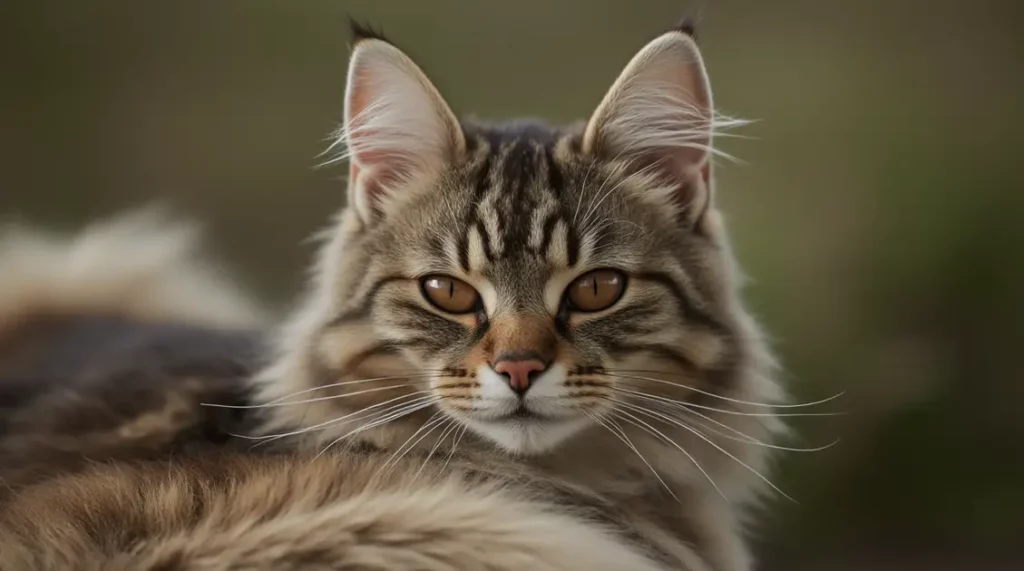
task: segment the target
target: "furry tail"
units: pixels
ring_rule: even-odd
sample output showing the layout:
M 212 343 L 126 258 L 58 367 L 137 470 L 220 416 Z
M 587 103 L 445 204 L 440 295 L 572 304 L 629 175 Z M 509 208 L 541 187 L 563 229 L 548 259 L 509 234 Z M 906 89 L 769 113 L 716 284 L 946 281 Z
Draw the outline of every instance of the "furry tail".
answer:
M 256 496 L 230 492 L 193 507 L 194 494 L 152 483 L 145 495 L 133 498 L 134 503 L 108 502 L 102 492 L 123 487 L 110 482 L 102 485 L 97 497 L 53 498 L 35 516 L 44 520 L 11 525 L 0 516 L 0 531 L 8 531 L 9 540 L 0 540 L 5 555 L 0 560 L 16 568 L 62 568 L 72 562 L 86 569 L 149 571 L 176 569 L 195 571 L 258 571 L 310 569 L 336 571 L 668 571 L 664 567 L 601 526 L 500 490 L 452 485 L 361 492 L 354 496 L 330 500 L 306 497 L 280 505 L 277 500 L 296 493 L 270 489 Z M 85 502 L 95 504 L 83 519 L 110 518 L 100 530 L 106 536 L 98 538 L 81 522 L 66 526 L 63 517 L 48 519 L 54 509 L 76 514 Z M 125 535 L 138 539 L 131 547 L 110 549 Z M 10 511 L 23 516 L 37 498 L 28 498 L 27 506 L 15 504 Z M 74 505 L 61 505 L 61 499 L 74 501 Z M 277 481 L 279 487 L 295 482 Z
M 36 317 L 57 317 L 102 314 L 149 320 L 182 322 L 219 327 L 251 327 L 261 323 L 263 312 L 242 291 L 196 255 L 198 232 L 195 225 L 169 221 L 154 209 L 134 212 L 90 225 L 74 236 L 62 237 L 31 228 L 11 226 L 0 229 L 0 336 Z
M 528 569 L 538 571 L 666 571 L 664 567 L 640 553 L 618 537 L 595 524 L 495 490 L 471 490 L 458 486 L 444 486 L 383 493 L 368 493 L 310 512 L 297 511 L 269 521 L 252 518 L 211 535 L 210 529 L 195 529 L 142 548 L 148 553 L 130 562 L 127 569 L 163 569 L 171 561 L 193 571 L 300 569 L 387 571 L 397 570 L 442 571 L 518 571 Z

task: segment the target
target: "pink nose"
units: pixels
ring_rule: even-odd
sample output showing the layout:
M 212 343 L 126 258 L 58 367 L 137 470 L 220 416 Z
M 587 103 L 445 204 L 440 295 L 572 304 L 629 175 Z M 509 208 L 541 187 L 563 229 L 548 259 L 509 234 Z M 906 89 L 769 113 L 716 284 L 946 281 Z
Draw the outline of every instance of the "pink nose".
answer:
M 520 395 L 524 395 L 530 387 L 531 384 L 537 374 L 544 371 L 547 367 L 542 361 L 534 359 L 519 360 L 508 359 L 498 361 L 493 367 L 494 371 L 505 376 L 510 387 L 513 391 Z

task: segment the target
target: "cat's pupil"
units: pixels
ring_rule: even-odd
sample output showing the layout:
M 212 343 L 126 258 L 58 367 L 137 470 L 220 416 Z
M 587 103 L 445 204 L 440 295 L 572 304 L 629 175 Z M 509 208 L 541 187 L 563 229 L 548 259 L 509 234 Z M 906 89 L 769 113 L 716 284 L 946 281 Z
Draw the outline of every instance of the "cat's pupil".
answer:
M 625 275 L 615 270 L 596 270 L 579 278 L 569 286 L 566 296 L 571 309 L 586 312 L 602 311 L 609 308 L 618 302 L 625 289 Z

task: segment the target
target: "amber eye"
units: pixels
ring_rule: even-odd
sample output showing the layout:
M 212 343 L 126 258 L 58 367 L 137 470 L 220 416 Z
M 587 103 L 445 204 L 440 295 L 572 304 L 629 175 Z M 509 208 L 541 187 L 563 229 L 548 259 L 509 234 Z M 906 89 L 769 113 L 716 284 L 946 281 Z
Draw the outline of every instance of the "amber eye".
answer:
M 572 310 L 584 312 L 596 312 L 609 308 L 619 300 L 625 290 L 626 276 L 621 272 L 614 270 L 596 270 L 583 275 L 571 283 L 566 290 L 566 297 Z
M 451 277 L 439 275 L 425 277 L 421 282 L 421 287 L 425 298 L 435 306 L 443 311 L 454 314 L 461 314 L 468 313 L 477 309 L 480 300 L 479 295 L 474 288 L 462 281 Z

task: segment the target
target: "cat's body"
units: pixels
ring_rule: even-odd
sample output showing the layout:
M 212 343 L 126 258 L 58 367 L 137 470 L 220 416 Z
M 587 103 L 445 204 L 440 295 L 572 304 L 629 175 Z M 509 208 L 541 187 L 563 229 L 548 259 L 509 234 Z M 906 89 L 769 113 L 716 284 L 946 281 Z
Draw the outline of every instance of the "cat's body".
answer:
M 766 486 L 767 453 L 782 426 L 773 411 L 783 400 L 758 329 L 738 300 L 738 277 L 712 193 L 711 134 L 719 125 L 698 50 L 685 30 L 674 30 L 653 41 L 630 63 L 585 127 L 565 129 L 529 122 L 490 126 L 459 122 L 417 66 L 390 44 L 376 36 L 358 39 L 350 66 L 344 138 L 351 163 L 349 206 L 326 238 L 306 300 L 283 330 L 273 361 L 242 392 L 254 408 L 239 408 L 260 423 L 255 451 L 201 450 L 176 459 L 98 467 L 20 491 L 0 514 L 0 562 L 17 569 L 66 564 L 125 569 L 630 569 L 745 570 L 751 565 L 743 537 L 747 516 Z

